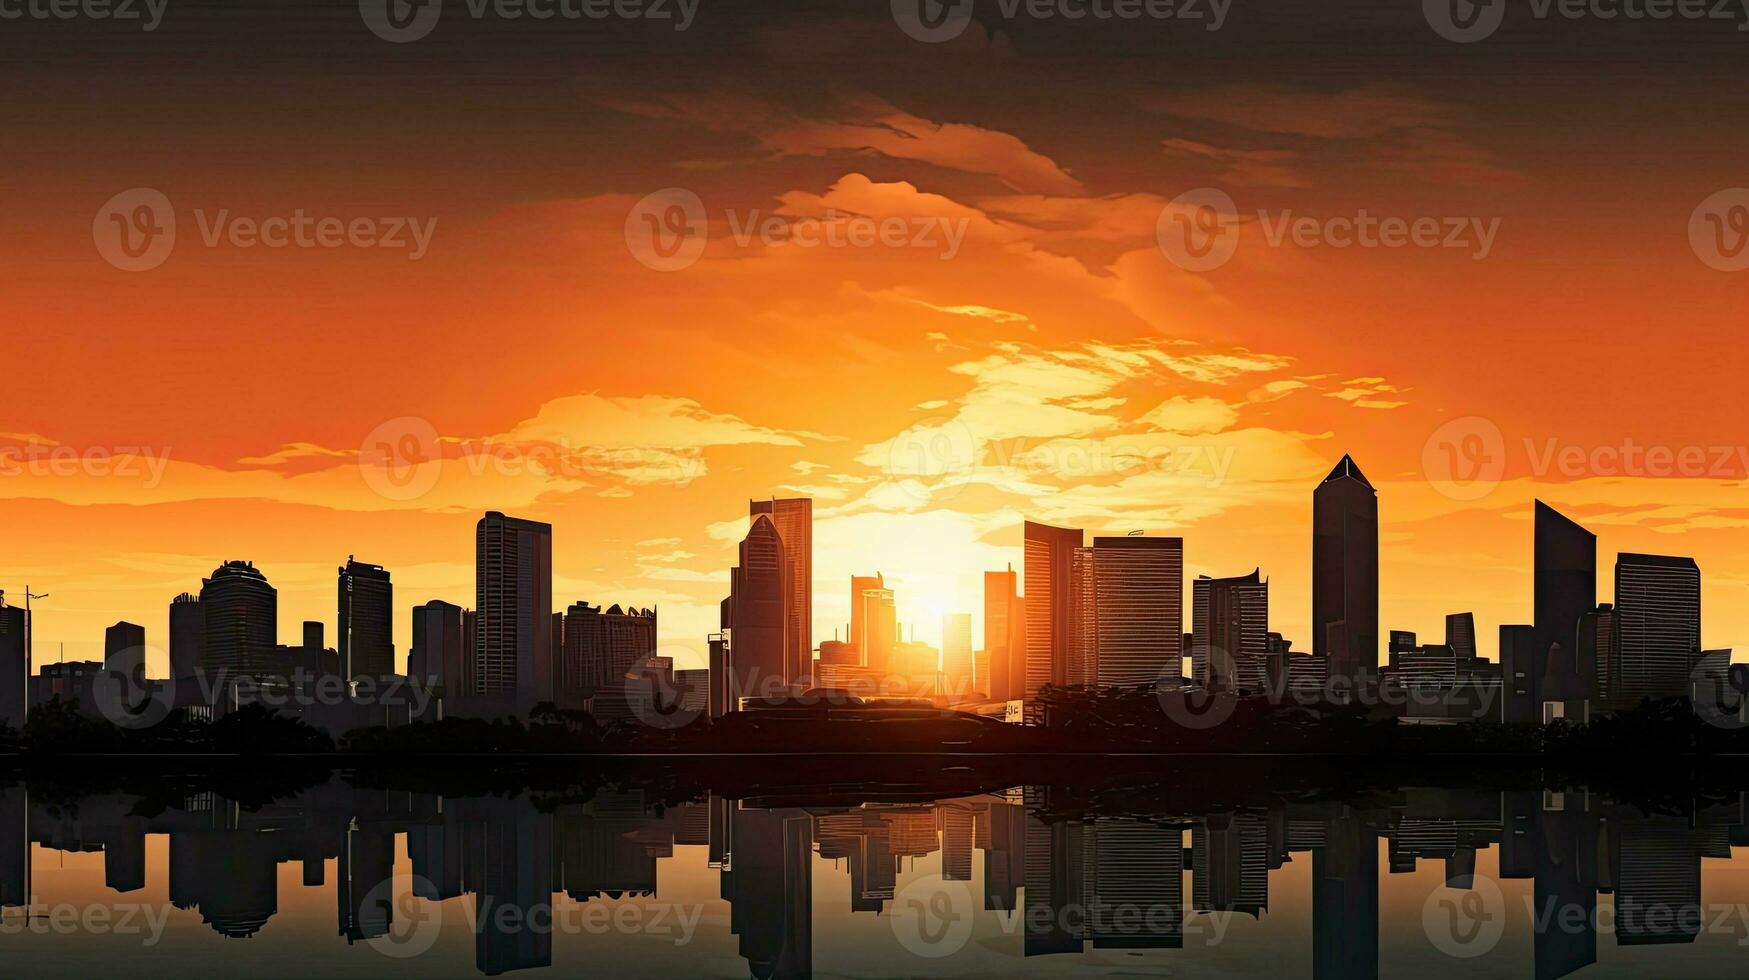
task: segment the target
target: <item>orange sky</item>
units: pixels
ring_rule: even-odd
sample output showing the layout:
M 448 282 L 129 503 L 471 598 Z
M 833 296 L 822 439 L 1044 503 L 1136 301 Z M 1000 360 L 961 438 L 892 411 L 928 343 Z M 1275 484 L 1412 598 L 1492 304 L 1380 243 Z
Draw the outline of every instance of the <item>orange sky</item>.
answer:
M 815 497 L 815 640 L 848 619 L 848 575 L 883 571 L 897 591 L 901 620 L 935 642 L 942 613 L 980 610 L 981 571 L 1018 561 L 1023 516 L 1109 533 L 1183 534 L 1188 575 L 1263 570 L 1272 580 L 1272 626 L 1308 648 L 1310 491 L 1342 452 L 1351 452 L 1382 495 L 1382 626 L 1438 635 L 1445 612 L 1475 610 L 1480 630 L 1530 619 L 1530 501 L 1539 495 L 1599 533 L 1600 600 L 1617 550 L 1693 555 L 1702 565 L 1705 644 L 1740 644 L 1749 567 L 1744 455 L 1744 276 L 1707 267 L 1686 236 L 1697 203 L 1742 181 L 1743 109 L 1697 97 L 1712 60 L 1626 78 L 1609 58 L 1556 68 L 1420 42 L 1313 76 L 1244 52 L 1240 37 L 1174 63 L 1125 39 L 972 31 L 945 45 L 917 45 L 876 17 L 851 23 L 817 10 L 592 58 L 411 45 L 384 51 L 342 24 L 332 65 L 290 45 L 260 58 L 174 68 L 172 32 L 152 64 L 83 65 L 71 88 L 35 78 L 5 119 L 34 137 L 15 152 L 34 182 L 4 219 L 6 383 L 0 389 L 0 586 L 53 593 L 38 612 L 37 662 L 100 655 L 102 626 L 127 618 L 164 643 L 167 602 L 225 559 L 252 558 L 281 592 L 281 638 L 334 611 L 334 569 L 349 553 L 392 569 L 402 654 L 412 605 L 435 597 L 472 604 L 472 523 L 488 507 L 555 524 L 555 607 L 577 600 L 660 606 L 663 652 L 699 665 L 751 496 Z M 288 216 L 435 218 L 430 251 L 206 246 L 198 226 L 215 215 Z M 1282 216 L 1349 217 L 1369 215 L 1498 222 L 1490 250 L 1269 243 Z M 112 269 L 92 245 L 93 214 L 132 186 L 161 190 L 178 214 L 176 250 L 151 272 Z M 1204 273 L 1174 266 L 1156 235 L 1167 202 L 1204 186 L 1226 191 L 1243 217 L 1232 261 Z M 687 268 L 661 272 L 638 261 L 639 201 L 664 187 L 690 190 L 705 208 L 703 254 Z M 799 234 L 893 221 L 927 241 L 814 247 L 735 234 L 772 215 Z M 416 496 L 385 479 L 377 446 L 433 437 L 441 458 Z M 1441 483 L 1446 441 L 1504 461 L 1492 490 Z M 1703 457 L 1691 475 L 1618 465 L 1608 453 L 1630 444 Z M 55 450 L 100 462 L 53 465 Z

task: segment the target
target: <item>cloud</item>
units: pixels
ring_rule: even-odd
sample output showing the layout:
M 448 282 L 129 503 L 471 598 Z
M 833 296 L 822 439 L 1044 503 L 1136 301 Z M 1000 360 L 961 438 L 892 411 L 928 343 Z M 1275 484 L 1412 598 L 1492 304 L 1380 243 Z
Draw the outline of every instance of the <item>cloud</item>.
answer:
M 842 91 L 814 115 L 807 115 L 744 92 L 717 91 L 635 97 L 601 96 L 598 102 L 621 111 L 652 118 L 678 120 L 716 131 L 742 132 L 752 138 L 761 152 L 776 157 L 826 156 L 834 153 L 877 154 L 899 160 L 915 161 L 961 172 L 991 176 L 1011 189 L 1061 194 L 1084 194 L 1083 185 L 1053 161 L 1011 134 L 970 124 L 937 122 L 909 113 L 876 96 L 860 91 Z
M 1169 155 L 1210 159 L 1226 166 L 1219 176 L 1225 181 L 1233 184 L 1299 188 L 1312 186 L 1312 182 L 1295 168 L 1284 164 L 1298 155 L 1292 150 L 1244 150 L 1224 148 L 1183 138 L 1172 138 L 1163 141 L 1162 145 Z

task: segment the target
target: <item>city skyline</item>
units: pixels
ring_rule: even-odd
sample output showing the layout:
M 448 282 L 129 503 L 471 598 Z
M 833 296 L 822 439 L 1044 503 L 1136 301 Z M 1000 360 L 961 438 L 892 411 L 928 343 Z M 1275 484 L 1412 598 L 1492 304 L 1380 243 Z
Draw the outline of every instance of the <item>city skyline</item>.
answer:
M 1062 621 L 1049 638 L 1041 636 L 1030 639 L 1024 631 L 1018 637 L 1021 644 L 1020 656 L 1009 668 L 1025 671 L 1026 647 L 1029 643 L 1038 647 L 1033 653 L 1033 679 L 1020 683 L 1016 690 L 1028 694 L 1043 683 L 1061 684 L 1082 682 L 1093 683 L 1100 676 L 1097 661 L 1099 641 L 1093 632 L 1093 622 L 1090 617 L 1085 623 L 1075 618 L 1083 607 L 1092 608 L 1101 601 L 1096 593 L 1092 571 L 1096 566 L 1096 556 L 1102 552 L 1109 556 L 1121 554 L 1117 549 L 1152 544 L 1160 546 L 1170 543 L 1176 549 L 1173 567 L 1178 582 L 1185 583 L 1174 587 L 1182 623 L 1190 624 L 1197 612 L 1198 581 L 1206 581 L 1217 577 L 1194 571 L 1196 564 L 1189 559 L 1197 549 L 1186 550 L 1183 538 L 1146 534 L 1133 530 L 1123 537 L 1094 535 L 1094 546 L 1084 546 L 1081 542 L 1087 538 L 1087 532 L 1079 529 L 1054 528 L 1024 520 L 1021 529 L 1023 539 L 1035 535 L 1037 549 L 1032 567 L 1041 597 L 1034 602 L 1031 616 L 1043 616 L 1048 621 L 1051 617 L 1042 596 L 1051 576 L 1060 576 L 1063 590 L 1053 602 L 1062 604 L 1060 608 Z M 859 610 L 866 607 L 867 600 L 861 594 L 871 587 L 876 588 L 885 610 L 880 616 L 891 620 L 891 636 L 881 642 L 892 643 L 917 640 L 917 625 L 896 614 L 896 607 L 907 604 L 911 608 L 934 608 L 935 603 L 927 596 L 920 603 L 915 596 L 907 603 L 905 595 L 885 581 L 887 573 L 881 572 L 870 575 L 851 575 L 849 587 L 846 591 L 841 583 L 815 583 L 808 589 L 798 588 L 793 579 L 797 568 L 811 567 L 815 560 L 812 547 L 813 530 L 811 516 L 813 500 L 806 498 L 752 501 L 746 521 L 749 532 L 763 520 L 771 529 L 769 533 L 775 543 L 773 547 L 782 555 L 774 569 L 778 577 L 773 580 L 771 600 L 781 601 L 785 620 L 781 625 L 780 635 L 772 641 L 778 645 L 771 653 L 772 665 L 760 668 L 761 675 L 792 678 L 806 675 L 813 660 L 803 661 L 798 659 L 800 642 L 795 638 L 794 625 L 805 620 L 816 624 L 815 635 L 823 638 L 828 631 L 834 638 L 840 635 L 854 647 L 858 642 Z M 1622 571 L 1620 561 L 1612 569 L 1607 562 L 1601 573 L 1597 568 L 1595 554 L 1597 535 L 1540 499 L 1533 502 L 1534 546 L 1532 550 L 1533 583 L 1537 586 L 1533 591 L 1532 612 L 1544 607 L 1559 607 L 1559 613 L 1549 612 L 1550 623 L 1535 632 L 1534 647 L 1537 659 L 1527 675 L 1532 678 L 1528 692 L 1532 699 L 1540 701 L 1536 687 L 1544 672 L 1545 654 L 1554 637 L 1573 636 L 1582 616 L 1595 616 L 1598 606 L 1595 597 L 1598 592 L 1596 578 L 1600 573 L 1613 576 L 1605 582 L 1606 595 L 1622 589 Z M 251 589 L 261 593 L 271 606 L 263 606 L 263 611 L 253 614 L 253 626 L 204 626 L 205 621 L 184 628 L 183 633 L 199 633 L 200 643 L 193 644 L 179 636 L 175 618 L 181 612 L 200 612 L 199 597 L 186 593 L 176 596 L 169 606 L 168 630 L 146 629 L 146 670 L 148 676 L 185 676 L 171 673 L 171 667 L 178 655 L 175 651 L 179 643 L 198 646 L 200 652 L 191 656 L 212 666 L 223 666 L 235 669 L 256 663 L 261 651 L 270 651 L 277 645 L 284 645 L 277 638 L 280 632 L 291 627 L 292 620 L 281 624 L 278 612 L 279 590 L 265 578 L 254 562 L 228 560 L 222 562 L 214 574 L 225 589 L 233 592 L 239 588 Z M 346 617 L 348 607 L 348 584 L 363 579 L 371 583 L 373 610 L 366 633 L 371 647 L 380 649 L 386 645 L 388 667 L 379 673 L 410 673 L 416 648 L 410 643 L 397 646 L 391 641 L 396 632 L 393 625 L 393 609 L 398 608 L 393 602 L 392 569 L 361 562 L 349 555 L 346 565 L 341 566 L 337 589 L 340 612 L 334 623 L 336 646 L 341 650 L 340 661 L 343 670 L 354 676 L 370 676 L 374 671 L 348 667 L 345 653 Z M 1333 494 L 1345 485 L 1356 487 L 1354 493 L 1340 499 L 1358 499 L 1364 502 L 1361 532 L 1349 530 L 1345 533 L 1351 536 L 1360 532 L 1363 548 L 1375 547 L 1376 535 L 1372 522 L 1378 507 L 1375 490 L 1349 455 L 1344 455 L 1327 477 L 1315 486 L 1310 496 L 1311 504 L 1306 525 L 1314 544 L 1314 556 L 1330 537 L 1321 530 L 1328 506 L 1337 498 Z M 547 584 L 545 595 L 521 614 L 543 620 L 550 608 L 553 621 L 551 632 L 542 635 L 538 641 L 544 645 L 545 654 L 534 648 L 524 649 L 520 654 L 525 665 L 521 669 L 525 671 L 537 662 L 545 665 L 538 673 L 551 679 L 548 687 L 519 706 L 524 712 L 539 700 L 551 700 L 554 690 L 550 685 L 557 682 L 564 670 L 563 627 L 559 621 L 566 605 L 574 601 L 580 605 L 590 602 L 612 602 L 611 596 L 564 597 L 553 593 L 552 586 Z M 977 601 L 966 609 L 945 611 L 937 625 L 939 632 L 926 632 L 924 638 L 918 641 L 934 649 L 939 655 L 946 645 L 947 636 L 944 624 L 954 617 L 967 615 L 972 623 L 973 647 L 978 655 L 974 671 L 968 676 L 994 683 L 988 658 L 987 616 L 991 613 L 991 602 L 998 601 L 987 592 L 1001 580 L 990 577 L 1003 573 L 992 569 L 983 569 L 975 574 L 981 581 Z M 552 529 L 549 525 L 515 517 L 507 517 L 495 511 L 481 517 L 476 526 L 476 578 L 474 589 L 476 602 L 483 604 L 488 584 L 482 574 L 486 567 L 485 547 L 489 537 L 492 541 L 500 540 L 488 534 L 487 528 L 502 525 L 508 529 L 519 529 L 525 538 L 531 529 L 536 537 L 529 539 L 540 552 L 537 562 L 544 562 L 534 574 L 536 582 L 549 583 L 553 580 L 552 555 Z M 1279 608 L 1280 600 L 1271 597 L 1272 590 L 1268 580 L 1278 573 L 1260 566 L 1254 574 L 1263 578 L 1264 624 L 1256 633 L 1268 632 L 1272 638 L 1285 637 L 1285 643 L 1294 648 L 1296 653 L 1313 653 L 1322 657 L 1327 655 L 1313 649 L 1314 639 L 1309 636 L 1296 636 L 1282 627 L 1283 621 L 1291 621 L 1291 614 L 1284 614 Z M 655 634 L 653 654 L 667 658 L 678 669 L 702 669 L 710 665 L 709 645 L 696 637 L 678 637 L 659 631 Z M 1494 649 L 1492 657 L 1486 657 L 1487 649 L 1476 649 L 1477 628 L 1474 611 L 1461 614 L 1443 613 L 1441 617 L 1449 638 L 1454 628 L 1465 632 L 1471 653 L 1463 656 L 1480 655 L 1497 663 L 1504 662 L 1505 639 L 1510 622 L 1500 622 L 1502 645 Z M 820 615 L 817 611 L 810 618 L 797 610 L 794 603 L 801 600 L 812 603 L 816 592 L 826 597 L 826 606 L 834 605 L 831 597 L 848 594 L 851 607 L 842 623 L 820 630 Z M 1018 592 L 1013 617 L 1020 625 L 1023 631 L 1028 618 L 1028 595 L 1024 588 L 1028 547 L 1022 547 L 1020 569 L 1014 573 L 1014 584 Z M 799 536 L 804 552 L 799 556 L 792 554 L 783 544 L 776 524 L 783 505 L 789 505 L 796 516 L 788 517 L 791 536 Z M 1654 565 L 1673 562 L 1684 563 L 1691 569 L 1696 569 L 1694 560 L 1686 556 L 1676 557 L 1620 552 L 1617 557 L 1633 566 L 1635 558 Z M 1341 602 L 1352 603 L 1356 609 L 1383 608 L 1385 597 L 1381 592 L 1362 590 Z M 1382 665 L 1386 663 L 1382 650 L 1369 660 L 1362 651 L 1351 651 L 1345 654 L 1333 646 L 1331 652 L 1338 654 L 1332 664 L 1345 662 L 1345 656 L 1363 667 L 1369 664 Z M 1194 630 L 1186 629 L 1183 634 L 1182 656 L 1186 664 L 1186 675 L 1200 681 L 1207 680 L 1196 672 L 1204 668 L 1192 666 L 1193 651 L 1192 638 Z M 431 597 L 427 600 L 404 602 L 407 607 L 399 613 L 403 623 L 418 623 L 420 609 L 428 603 L 447 604 L 445 597 Z M 1666 683 L 1664 687 L 1648 687 L 1649 681 L 1635 681 L 1618 690 L 1642 695 L 1655 693 L 1661 696 L 1671 696 L 1676 692 Z M 74 659 L 107 660 L 109 644 L 100 637 L 96 650 L 103 655 L 94 657 L 66 657 L 63 640 L 56 640 L 56 660 Z M 1701 592 L 1705 578 L 1696 571 L 1693 577 L 1691 603 L 1697 611 L 1694 617 L 1698 637 L 1699 609 L 1702 605 Z M 241 630 L 251 631 L 249 641 L 254 647 L 236 647 L 236 640 L 227 645 L 226 636 Z M 705 638 L 727 626 L 726 599 L 718 613 L 718 622 L 711 625 Z M 305 620 L 301 635 L 294 637 L 306 648 L 310 646 L 309 629 L 312 625 L 321 626 L 321 620 Z M 724 584 L 732 592 L 737 572 L 732 567 L 723 573 Z M 1267 646 L 1254 637 L 1246 646 L 1255 655 Z M 32 673 L 48 662 L 40 650 L 32 665 Z M 379 653 L 368 660 L 369 667 L 380 668 L 383 663 L 383 654 Z M 1684 641 L 1658 636 L 1651 641 L 1682 646 Z M 1086 589 L 1085 594 L 1075 596 L 1072 606 L 1066 590 L 1071 588 Z M 1365 570 L 1363 582 L 1377 582 L 1377 570 Z M 207 647 L 216 646 L 218 650 L 216 659 L 205 661 Z M 216 588 L 211 578 L 202 578 L 202 592 Z M 1335 518 L 1340 525 L 1351 528 L 1355 526 L 1351 517 Z M 1045 661 L 1040 659 L 1048 649 L 1055 667 L 1044 668 Z M 1315 582 L 1322 573 L 1315 562 L 1309 579 Z M 873 666 L 866 651 L 859 651 L 862 664 Z M 1663 656 L 1674 663 L 1681 656 L 1673 650 Z M 1345 633 L 1346 627 L 1340 621 L 1331 631 L 1331 637 L 1337 636 L 1338 627 Z M 1334 513 L 1342 513 L 1343 509 L 1353 510 L 1354 504 L 1342 503 Z M 1719 646 L 1699 642 L 1698 650 L 1715 649 Z M 1456 616 L 1466 617 L 1462 625 L 1454 627 L 1453 622 Z M 819 656 L 821 649 L 817 641 L 809 652 Z M 389 620 L 382 622 L 381 613 L 386 609 L 391 611 Z M 499 686 L 493 690 L 509 691 L 515 687 L 502 687 L 503 682 L 496 682 Z M 895 570 L 895 580 L 903 580 L 904 570 Z M 128 625 L 134 621 L 125 617 L 115 622 Z M 520 601 L 513 598 L 494 600 L 499 603 Z M 268 637 L 263 625 L 273 631 L 274 637 Z M 485 630 L 488 626 L 476 624 L 473 629 Z M 1451 604 L 1465 605 L 1460 597 Z M 635 610 L 640 607 L 625 603 L 628 609 Z M 1165 593 L 1154 597 L 1165 602 Z M 1138 574 L 1143 571 L 1143 566 L 1134 566 Z M 690 654 L 695 649 L 703 649 L 704 653 Z M 1605 651 L 1611 655 L 1619 656 L 1619 651 Z M 256 649 L 256 654 L 248 654 L 246 649 Z M 1127 674 L 1128 682 L 1138 682 Z M 1607 611 L 1610 605 L 1606 602 L 1602 608 Z M 483 681 L 478 683 L 490 685 L 493 681 Z M 1407 630 L 1413 636 L 1419 630 Z M 1484 631 L 1485 635 L 1492 636 L 1492 631 Z M 1393 624 L 1393 632 L 1397 632 L 1397 624 Z M 106 630 L 115 624 L 105 624 Z M 475 693 L 485 693 L 485 687 Z M 216 634 L 212 633 L 213 628 L 220 631 Z M 1341 589 L 1339 583 L 1332 588 Z M 1131 674 L 1141 675 L 1132 669 Z M 473 642 L 479 643 L 479 636 Z

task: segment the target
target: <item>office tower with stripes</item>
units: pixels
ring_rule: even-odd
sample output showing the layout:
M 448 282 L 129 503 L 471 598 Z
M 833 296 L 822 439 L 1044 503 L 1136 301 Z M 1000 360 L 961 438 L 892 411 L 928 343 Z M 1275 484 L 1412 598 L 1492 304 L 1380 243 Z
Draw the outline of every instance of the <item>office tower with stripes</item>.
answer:
M 1615 565 L 1615 625 L 1617 638 L 1618 680 L 1612 684 L 1612 695 L 1622 707 L 1631 709 L 1647 698 L 1658 699 L 1685 696 L 1701 647 L 1700 571 L 1692 558 L 1622 552 Z
M 487 512 L 476 526 L 476 591 L 474 667 L 470 694 L 512 704 L 525 716 L 538 703 L 553 700 L 553 653 L 551 649 L 552 563 L 552 527 L 548 524 Z
M 1259 690 L 1264 686 L 1268 651 L 1268 580 L 1262 578 L 1258 569 L 1247 575 L 1217 579 L 1202 575 L 1193 582 L 1192 621 L 1192 679 L 1212 691 Z
M 777 498 L 768 501 L 749 501 L 749 518 L 755 519 L 762 515 L 770 517 L 783 546 L 786 604 L 785 673 L 790 683 L 798 683 L 812 672 L 812 498 Z
M 1076 641 L 1073 630 L 1074 582 L 1072 572 L 1075 550 L 1083 545 L 1083 532 L 1079 529 L 1063 528 L 1027 521 L 1023 529 L 1025 636 L 1025 668 L 1023 697 L 1033 698 L 1046 686 L 1076 683 L 1069 677 L 1071 652 Z

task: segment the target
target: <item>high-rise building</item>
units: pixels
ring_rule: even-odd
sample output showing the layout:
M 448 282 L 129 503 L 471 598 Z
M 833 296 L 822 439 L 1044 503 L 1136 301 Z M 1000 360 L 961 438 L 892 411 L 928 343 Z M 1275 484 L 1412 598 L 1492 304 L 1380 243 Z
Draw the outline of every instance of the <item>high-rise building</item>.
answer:
M 1592 682 L 1591 698 L 1600 710 L 1610 710 L 1632 706 L 1619 704 L 1617 700 L 1621 681 L 1619 649 L 1614 606 L 1604 602 L 1594 610 L 1582 616 L 1577 631 L 1575 650 L 1580 670 L 1585 671 L 1588 665 Z
M 1700 571 L 1693 559 L 1684 557 L 1621 553 L 1615 565 L 1615 624 L 1618 641 L 1619 683 L 1612 686 L 1622 708 L 1631 709 L 1647 698 L 1658 699 L 1685 696 L 1701 647 Z
M 1538 688 L 1541 677 L 1538 668 L 1546 665 L 1546 656 L 1539 658 L 1535 653 L 1536 632 L 1534 627 L 1526 625 L 1502 625 L 1499 629 L 1499 657 L 1504 693 L 1501 721 L 1509 724 L 1534 722 L 1539 714 Z
M 1534 511 L 1534 662 L 1530 671 L 1539 712 L 1542 701 L 1540 683 L 1547 670 L 1547 658 L 1552 645 L 1560 642 L 1567 650 L 1572 650 L 1580 617 L 1596 608 L 1595 586 L 1596 572 L 1596 536 L 1538 499 Z
M 7 605 L 0 593 L 0 727 L 22 728 L 26 720 L 30 666 L 26 640 L 27 612 L 24 608 Z
M 177 679 L 194 677 L 201 673 L 205 665 L 204 643 L 206 627 L 203 608 L 198 596 L 184 592 L 171 601 L 169 609 L 169 654 L 171 677 Z
M 415 682 L 443 690 L 445 697 L 454 697 L 465 693 L 462 683 L 464 654 L 468 645 L 464 633 L 464 610 L 459 606 L 440 600 L 432 600 L 413 609 L 408 674 Z
M 850 586 L 851 616 L 849 641 L 858 651 L 861 665 L 871 665 L 869 635 L 870 629 L 869 618 L 873 608 L 863 602 L 864 594 L 871 590 L 885 590 L 884 579 L 880 572 L 872 576 L 851 575 Z
M 1157 684 L 1166 678 L 1175 684 L 1182 668 L 1183 602 L 1183 539 L 1178 537 L 1095 537 L 1089 566 L 1090 580 L 1081 591 L 1084 597 L 1083 632 L 1087 638 L 1088 683 L 1103 687 L 1128 687 Z
M 1265 685 L 1268 653 L 1268 581 L 1256 570 L 1247 575 L 1216 579 L 1203 574 L 1193 582 L 1192 663 L 1193 679 L 1212 691 L 1259 690 Z
M 942 628 L 942 692 L 961 698 L 967 697 L 974 689 L 974 672 L 972 634 L 972 616 L 968 613 L 952 613 L 944 616 Z
M 395 673 L 392 620 L 393 614 L 393 594 L 390 574 L 381 566 L 359 562 L 349 556 L 346 564 L 337 569 L 338 648 L 344 676 L 349 679 L 384 677 Z
M 1329 675 L 1356 679 L 1377 669 L 1379 631 L 1378 528 L 1377 492 L 1349 456 L 1345 454 L 1314 491 L 1313 511 L 1313 654 L 1330 658 Z
M 654 609 L 623 608 L 616 604 L 606 609 L 586 602 L 576 602 L 565 613 L 563 654 L 559 674 L 559 697 L 562 705 L 583 697 L 612 700 L 616 706 L 624 707 L 625 676 L 628 671 L 647 662 L 657 654 L 657 615 Z
M 729 694 L 731 709 L 738 698 L 779 696 L 789 692 L 790 676 L 786 673 L 788 616 L 782 540 L 769 516 L 761 515 L 753 520 L 750 530 L 739 546 L 739 563 L 731 569 L 731 591 L 723 606 L 723 626 L 728 636 Z
M 205 622 L 205 664 L 210 671 L 225 672 L 229 678 L 268 676 L 278 667 L 275 656 L 277 644 L 277 591 L 249 561 L 226 561 L 201 583 L 200 602 Z
M 812 500 L 808 498 L 778 498 L 767 501 L 749 501 L 749 518 L 768 515 L 776 528 L 784 550 L 786 602 L 786 674 L 795 683 L 810 674 L 812 658 Z
M 1025 666 L 1023 696 L 1031 699 L 1046 685 L 1065 685 L 1078 681 L 1070 677 L 1070 658 L 1075 639 L 1073 628 L 1074 583 L 1071 576 L 1075 549 L 1083 545 L 1082 529 L 1060 528 L 1026 520 L 1023 529 L 1023 564 L 1025 621 Z
M 145 631 L 143 626 L 122 621 L 106 628 L 104 644 L 104 670 L 119 673 L 137 681 L 143 681 L 145 677 Z
M 895 659 L 900 638 L 897 624 L 895 593 L 884 586 L 882 576 L 871 577 L 853 577 L 853 585 L 859 582 L 866 586 L 852 594 L 853 617 L 852 630 L 860 636 L 861 664 L 877 671 L 891 672 L 898 669 Z M 870 581 L 878 584 L 869 587 Z
M 553 658 L 550 646 L 552 593 L 552 527 L 548 524 L 488 512 L 478 522 L 476 532 L 476 590 L 474 672 L 470 694 L 513 702 L 519 712 L 526 715 L 536 704 L 553 700 Z
M 1011 566 L 1006 571 L 985 571 L 984 576 L 984 658 L 978 667 L 980 678 L 987 677 L 985 691 L 992 700 L 1010 700 L 1023 696 L 1025 661 L 1024 605 L 1018 593 L 1018 576 Z
M 1459 661 L 1474 660 L 1479 656 L 1476 641 L 1475 624 L 1473 612 L 1452 613 L 1445 616 L 1445 644 L 1450 647 Z

